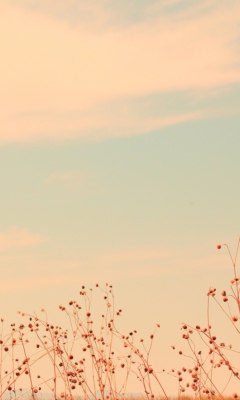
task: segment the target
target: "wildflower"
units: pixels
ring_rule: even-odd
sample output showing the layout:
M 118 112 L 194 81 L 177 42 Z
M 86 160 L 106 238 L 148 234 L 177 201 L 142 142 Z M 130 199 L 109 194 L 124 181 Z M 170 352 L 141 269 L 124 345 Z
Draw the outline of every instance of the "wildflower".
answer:
M 209 295 L 214 296 L 215 296 L 216 288 L 209 288 L 209 290 L 207 294 L 209 297 Z

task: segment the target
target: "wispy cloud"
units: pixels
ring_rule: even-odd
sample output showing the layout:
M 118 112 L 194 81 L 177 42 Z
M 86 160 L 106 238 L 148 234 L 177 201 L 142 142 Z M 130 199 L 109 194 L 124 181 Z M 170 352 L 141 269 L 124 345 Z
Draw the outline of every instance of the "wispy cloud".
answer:
M 145 248 L 134 248 L 126 250 L 105 253 L 86 257 L 80 257 L 80 261 L 45 261 L 41 260 L 35 255 L 21 260 L 21 264 L 29 265 L 28 274 L 24 276 L 22 275 L 17 278 L 15 273 L 14 278 L 1 280 L 0 287 L 1 292 L 11 292 L 15 290 L 21 291 L 26 289 L 31 290 L 38 288 L 48 287 L 55 288 L 67 286 L 72 287 L 84 284 L 92 286 L 96 283 L 102 284 L 131 280 L 136 281 L 136 277 L 140 280 L 151 277 L 158 279 L 167 275 L 172 278 L 173 276 L 186 275 L 200 272 L 204 275 L 210 271 L 231 271 L 231 266 L 227 252 L 223 257 L 217 250 L 213 253 L 210 252 L 206 255 L 190 253 L 175 248 L 165 249 L 150 247 Z M 11 270 L 16 266 L 17 258 L 10 258 L 0 254 L 2 264 Z M 34 273 L 31 266 L 34 265 Z
M 1 112 L 0 143 L 35 141 L 43 140 L 54 141 L 91 138 L 95 140 L 110 136 L 145 133 L 173 123 L 180 123 L 192 119 L 191 106 L 183 113 L 176 112 L 166 118 L 159 109 L 158 118 L 147 115 L 142 119 L 139 111 L 132 115 L 127 107 L 133 98 L 159 93 L 172 93 L 184 90 L 206 90 L 227 86 L 236 83 L 240 83 L 240 59 L 238 45 L 239 32 L 238 27 L 238 16 L 240 12 L 240 3 L 218 2 L 212 1 L 209 8 L 206 1 L 200 2 L 201 12 L 193 14 L 200 6 L 184 7 L 181 1 L 171 1 L 173 13 L 161 6 L 153 21 L 143 20 L 136 24 L 132 23 L 116 25 L 109 22 L 109 3 L 102 1 L 98 7 L 101 11 L 85 24 L 67 24 L 63 22 L 64 4 L 50 0 L 43 11 L 40 2 L 30 1 L 19 1 L 17 7 L 13 7 L 14 2 L 4 2 L 0 18 L 2 33 L 0 38 L 3 57 L 2 62 L 2 80 L 0 98 Z M 125 99 L 125 110 L 121 108 L 113 113 L 111 106 L 117 99 Z M 103 113 L 99 112 L 99 104 L 110 104 Z M 203 118 L 207 115 L 198 109 L 194 117 Z M 68 10 L 68 14 L 77 7 L 78 2 L 72 2 Z M 86 13 L 90 16 L 95 2 L 87 8 Z M 102 27 L 100 33 L 94 28 L 99 23 Z
M 33 290 L 40 287 L 48 287 L 46 288 L 53 287 L 59 287 L 76 282 L 77 277 L 73 275 L 71 276 L 61 275 L 57 275 L 59 276 L 46 277 L 28 278 L 24 279 L 12 280 L 4 281 L 3 279 L 0 283 L 0 288 L 1 292 L 10 292 L 14 290 L 16 290 L 20 291 L 28 289 L 29 290 Z
M 5 232 L 0 232 L 0 251 L 3 251 L 11 249 L 16 249 L 20 248 L 34 245 L 45 242 L 49 239 L 48 238 L 40 235 L 34 234 L 30 232 L 26 229 L 22 229 L 17 227 L 11 227 Z

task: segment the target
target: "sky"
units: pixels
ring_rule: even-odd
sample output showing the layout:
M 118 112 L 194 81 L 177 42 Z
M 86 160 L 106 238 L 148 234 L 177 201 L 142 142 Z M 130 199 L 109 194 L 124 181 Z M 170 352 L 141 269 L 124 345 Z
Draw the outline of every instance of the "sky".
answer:
M 182 322 L 206 324 L 206 293 L 211 285 L 222 290 L 232 277 L 231 264 L 226 250 L 216 251 L 217 243 L 228 243 L 234 253 L 239 236 L 240 216 L 239 154 L 240 144 L 240 4 L 238 0 L 121 0 L 1 0 L 0 27 L 1 64 L 0 69 L 0 210 L 1 314 L 3 318 L 14 320 L 18 309 L 31 313 L 45 307 L 53 319 L 64 325 L 63 315 L 58 311 L 58 305 L 78 296 L 82 285 L 92 287 L 97 283 L 103 286 L 107 282 L 113 285 L 117 304 L 124 310 L 121 325 L 128 331 L 133 326 L 147 338 L 157 321 L 162 325 L 152 360 L 161 368 L 173 367 L 178 361 L 170 346 L 181 338 L 180 326 Z

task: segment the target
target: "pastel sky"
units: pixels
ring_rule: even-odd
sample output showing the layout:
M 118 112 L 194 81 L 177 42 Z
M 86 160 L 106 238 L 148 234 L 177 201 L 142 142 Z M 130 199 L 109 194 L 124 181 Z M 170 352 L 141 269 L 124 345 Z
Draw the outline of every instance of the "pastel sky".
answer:
M 90 287 L 108 282 L 114 285 L 117 304 L 124 309 L 122 325 L 127 331 L 134 328 L 147 337 L 157 322 L 162 323 L 153 362 L 160 363 L 160 369 L 171 367 L 178 363 L 170 345 L 181 338 L 180 322 L 206 323 L 206 293 L 210 285 L 222 289 L 232 277 L 227 251 L 217 252 L 215 244 L 227 242 L 234 251 L 240 231 L 240 49 L 240 0 L 88 0 L 1 0 L 0 25 L 1 62 L 0 67 L 0 209 L 1 316 L 14 320 L 18 308 L 27 312 L 38 311 L 43 307 L 64 326 L 62 314 L 58 314 L 58 305 L 78 296 L 82 284 Z

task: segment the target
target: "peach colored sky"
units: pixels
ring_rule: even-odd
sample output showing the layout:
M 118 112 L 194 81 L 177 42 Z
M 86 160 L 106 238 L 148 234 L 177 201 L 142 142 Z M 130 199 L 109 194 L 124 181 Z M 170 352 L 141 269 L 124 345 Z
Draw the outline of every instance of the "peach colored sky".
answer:
M 102 4 L 100 15 L 94 15 L 95 1 L 86 11 L 94 17 L 83 24 L 80 14 L 78 23 L 73 24 L 71 20 L 59 18 L 59 6 L 57 2 L 48 1 L 49 6 L 40 6 L 34 10 L 34 2 L 21 2 L 3 1 L 0 19 L 2 34 L 0 39 L 3 56 L 0 102 L 2 115 L 1 120 L 0 139 L 1 143 L 50 140 L 58 141 L 73 138 L 98 140 L 105 137 L 137 134 L 195 118 L 202 118 L 208 111 L 198 110 L 194 113 L 171 112 L 168 116 L 153 117 L 131 112 L 127 104 L 131 98 L 163 92 L 195 89 L 207 90 L 236 83 L 240 80 L 237 37 L 240 8 L 239 2 L 233 2 L 231 8 L 226 1 L 205 13 L 196 7 L 194 16 L 184 9 L 177 15 L 169 16 L 160 6 L 157 17 L 153 20 L 125 25 L 111 23 L 111 12 Z M 117 99 L 124 100 L 124 106 L 116 110 L 111 109 Z
M 239 212 L 240 196 L 239 181 L 240 159 L 240 78 L 239 25 L 240 1 L 197 0 L 193 2 L 180 0 L 65 1 L 49 0 L 2 0 L 0 16 L 0 44 L 1 52 L 0 75 L 0 262 L 2 267 L 0 316 L 12 321 L 18 308 L 29 313 L 45 307 L 54 320 L 58 306 L 77 296 L 81 285 L 114 283 L 117 304 L 124 309 L 123 329 L 132 329 L 132 323 L 146 337 L 158 320 L 161 324 L 160 341 L 156 343 L 155 361 L 162 368 L 172 367 L 176 361 L 169 348 L 180 339 L 179 323 L 183 321 L 195 324 L 206 320 L 206 292 L 210 286 L 223 288 L 232 276 L 227 252 L 216 252 L 216 243 L 228 242 L 234 250 L 239 234 L 240 216 Z

